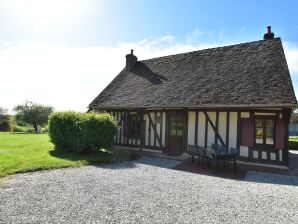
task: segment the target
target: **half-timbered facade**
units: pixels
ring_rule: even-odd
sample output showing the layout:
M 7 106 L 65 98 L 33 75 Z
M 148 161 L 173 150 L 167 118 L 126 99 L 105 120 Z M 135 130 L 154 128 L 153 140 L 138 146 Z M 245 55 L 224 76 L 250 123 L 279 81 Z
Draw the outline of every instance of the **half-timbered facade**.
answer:
M 89 105 L 89 111 L 108 111 L 117 119 L 119 126 L 115 139 L 115 143 L 122 146 L 155 149 L 168 154 L 179 154 L 187 150 L 188 145 L 197 145 L 209 148 L 212 143 L 239 148 L 238 160 L 262 163 L 275 164 L 288 164 L 288 126 L 292 108 L 296 107 L 296 100 L 280 37 L 266 40 L 203 50 L 139 61 L 133 53 L 126 55 L 126 66 L 112 82 Z

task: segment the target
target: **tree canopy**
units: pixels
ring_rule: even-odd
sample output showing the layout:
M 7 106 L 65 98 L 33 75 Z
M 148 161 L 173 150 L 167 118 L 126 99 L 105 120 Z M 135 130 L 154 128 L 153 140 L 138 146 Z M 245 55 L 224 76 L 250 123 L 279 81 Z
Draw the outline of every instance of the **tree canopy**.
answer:
M 42 126 L 46 124 L 48 120 L 49 115 L 53 112 L 54 108 L 52 106 L 48 106 L 31 102 L 27 101 L 25 104 L 21 104 L 16 106 L 14 109 L 15 113 L 16 111 L 16 116 L 17 120 L 20 120 L 33 126 L 36 134 L 38 131 L 38 126 Z

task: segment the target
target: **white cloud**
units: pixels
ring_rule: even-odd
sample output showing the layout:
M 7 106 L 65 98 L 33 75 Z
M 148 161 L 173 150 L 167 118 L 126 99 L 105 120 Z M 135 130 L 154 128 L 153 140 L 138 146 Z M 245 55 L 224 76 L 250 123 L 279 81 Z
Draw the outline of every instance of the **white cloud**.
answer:
M 246 29 L 246 27 L 244 26 L 240 28 L 240 32 L 244 32 Z
M 100 46 L 88 47 L 76 47 L 61 45 L 57 45 L 34 43 L 12 43 L 0 49 L 0 71 L 1 77 L 0 100 L 0 106 L 11 108 L 18 104 L 28 100 L 44 104 L 52 105 L 58 110 L 74 110 L 85 111 L 88 105 L 120 71 L 125 65 L 125 56 L 132 48 L 140 60 L 155 57 L 195 50 L 210 47 L 210 45 L 195 45 L 175 43 L 173 36 L 169 35 L 163 37 L 151 39 L 145 39 L 136 43 L 120 43 L 115 46 L 107 47 Z
M 293 78 L 297 80 L 298 78 L 298 46 L 294 44 L 289 42 L 285 42 L 284 45 L 284 49 L 287 60 L 288 65 L 290 72 L 291 73 Z

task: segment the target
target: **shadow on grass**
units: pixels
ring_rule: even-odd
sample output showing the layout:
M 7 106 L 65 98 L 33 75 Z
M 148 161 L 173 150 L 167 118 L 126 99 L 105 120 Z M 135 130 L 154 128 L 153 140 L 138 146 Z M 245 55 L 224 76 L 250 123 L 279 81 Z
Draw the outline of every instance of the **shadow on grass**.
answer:
M 78 154 L 73 152 L 69 152 L 55 149 L 50 151 L 49 154 L 54 157 L 66 160 L 75 161 L 84 161 L 88 163 L 86 164 L 99 164 L 109 162 L 111 161 L 111 153 L 107 152 L 94 152 L 87 154 Z
M 27 132 L 8 132 L 11 134 L 28 134 L 41 135 L 42 134 L 43 135 L 48 133 L 41 133 Z
M 96 151 L 88 153 L 80 154 L 72 152 L 69 152 L 55 149 L 50 151 L 49 154 L 54 157 L 66 160 L 72 161 L 76 161 L 81 162 L 82 165 L 99 165 L 112 163 L 128 161 L 134 160 L 138 158 L 136 154 L 132 152 L 127 150 L 123 150 L 115 149 L 104 151 Z

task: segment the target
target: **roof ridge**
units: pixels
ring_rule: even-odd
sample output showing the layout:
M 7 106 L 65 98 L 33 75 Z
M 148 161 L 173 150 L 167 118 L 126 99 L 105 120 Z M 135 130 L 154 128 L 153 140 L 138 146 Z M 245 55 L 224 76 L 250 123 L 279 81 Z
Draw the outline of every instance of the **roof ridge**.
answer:
M 148 59 L 140 60 L 140 62 L 150 61 L 153 60 L 160 59 L 168 57 L 176 56 L 185 55 L 197 52 L 211 50 L 234 47 L 242 45 L 247 45 L 256 43 L 260 42 L 277 41 L 281 41 L 281 38 L 279 37 L 277 37 L 272 39 L 266 40 L 260 40 L 248 42 L 241 43 L 228 45 L 221 46 L 208 48 L 202 49 L 186 52 L 174 54 L 168 55 L 157 57 L 150 58 Z

